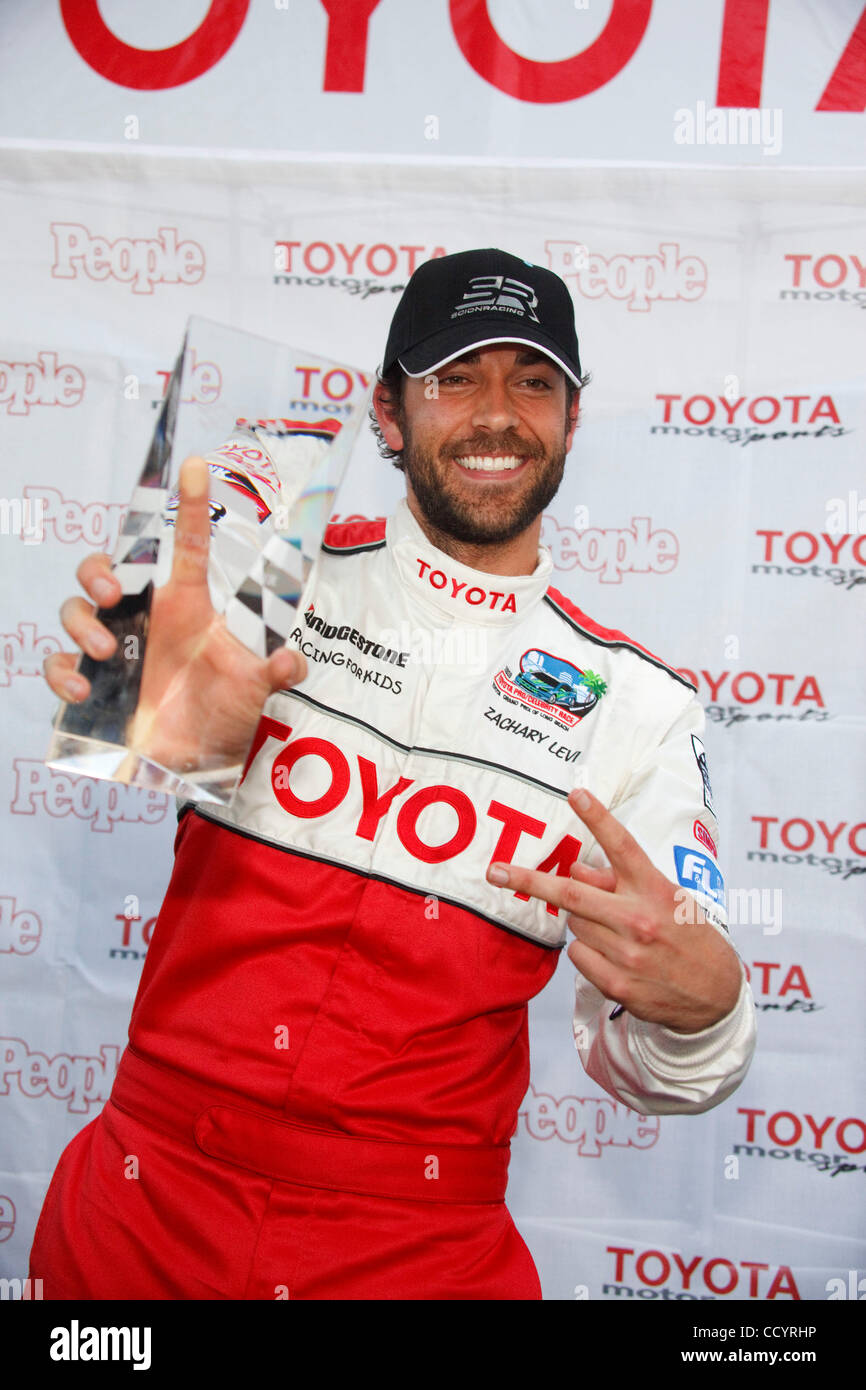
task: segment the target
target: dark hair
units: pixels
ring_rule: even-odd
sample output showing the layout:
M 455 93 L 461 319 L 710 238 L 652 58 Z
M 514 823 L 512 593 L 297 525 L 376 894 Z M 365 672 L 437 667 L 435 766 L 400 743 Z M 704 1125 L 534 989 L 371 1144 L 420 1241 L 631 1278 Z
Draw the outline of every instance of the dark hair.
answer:
M 392 406 L 397 424 L 401 427 L 404 420 L 403 399 L 406 375 L 397 362 L 386 374 L 377 369 L 377 380 L 385 389 L 388 403 Z M 399 470 L 403 468 L 402 451 L 392 449 L 386 442 L 377 418 L 373 404 L 369 410 L 369 419 L 380 455 L 385 459 L 391 461 Z
M 394 417 L 402 432 L 405 417 L 403 405 L 406 374 L 397 362 L 387 373 L 377 372 L 377 380 L 385 389 L 388 401 L 394 411 Z M 402 451 L 392 449 L 386 442 L 374 410 L 372 403 L 369 410 L 369 418 L 379 453 L 383 458 L 392 462 L 396 468 L 403 470 Z M 569 377 L 565 376 L 566 396 L 566 420 L 570 415 L 575 396 L 590 382 L 591 375 L 588 371 L 580 379 L 580 387 L 577 387 Z

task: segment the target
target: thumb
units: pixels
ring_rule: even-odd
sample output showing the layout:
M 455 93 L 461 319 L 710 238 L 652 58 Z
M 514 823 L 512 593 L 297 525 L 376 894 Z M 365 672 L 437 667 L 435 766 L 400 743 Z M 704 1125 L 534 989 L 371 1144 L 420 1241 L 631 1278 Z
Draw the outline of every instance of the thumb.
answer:
M 198 586 L 207 584 L 208 555 L 210 540 L 209 473 L 205 460 L 198 456 L 190 456 L 182 465 L 179 483 L 179 504 L 176 518 L 171 576 L 171 581 L 177 584 Z
M 285 646 L 276 650 L 268 660 L 266 666 L 266 677 L 271 691 L 290 688 L 304 680 L 307 675 L 307 663 L 305 657 L 299 652 Z

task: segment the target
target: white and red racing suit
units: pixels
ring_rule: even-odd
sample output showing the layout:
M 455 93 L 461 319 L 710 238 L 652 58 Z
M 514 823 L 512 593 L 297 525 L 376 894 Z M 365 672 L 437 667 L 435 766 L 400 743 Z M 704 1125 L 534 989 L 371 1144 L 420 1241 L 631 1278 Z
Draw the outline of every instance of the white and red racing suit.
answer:
M 404 502 L 388 521 L 331 526 L 294 639 L 310 667 L 303 684 L 268 700 L 239 787 L 228 809 L 188 805 L 180 814 L 174 871 L 150 944 L 112 1099 L 64 1151 L 33 1242 L 32 1275 L 43 1278 L 45 1297 L 213 1299 L 336 1298 L 540 1298 L 536 1268 L 504 1205 L 509 1143 L 529 1080 L 527 1003 L 549 981 L 568 936 L 562 912 L 486 882 L 487 865 L 501 859 L 566 875 L 573 861 L 607 862 L 565 800 L 576 783 L 588 786 L 628 828 L 666 878 L 686 884 L 724 930 L 724 908 L 714 850 L 718 837 L 702 745 L 703 712 L 689 683 L 625 635 L 601 628 L 550 586 L 551 559 L 543 549 L 531 576 L 501 577 L 472 570 L 432 547 Z M 577 976 L 574 1033 L 585 1070 L 615 1097 L 644 1114 L 703 1111 L 730 1095 L 746 1072 L 754 1045 L 754 1010 L 746 979 L 732 1014 L 699 1034 L 685 1035 L 634 1018 Z M 139 1177 L 129 1181 L 128 1156 L 137 1156 Z

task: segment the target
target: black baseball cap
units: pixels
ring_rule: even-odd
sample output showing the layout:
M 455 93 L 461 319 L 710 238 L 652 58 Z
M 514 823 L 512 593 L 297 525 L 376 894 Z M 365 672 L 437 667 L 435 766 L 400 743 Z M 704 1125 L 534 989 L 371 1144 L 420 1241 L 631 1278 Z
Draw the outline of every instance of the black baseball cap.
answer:
M 493 247 L 452 254 L 423 262 L 411 276 L 395 312 L 390 328 L 382 369 L 385 373 L 398 363 L 409 376 L 422 376 L 463 355 L 486 345 L 513 342 L 531 345 L 555 362 L 578 387 L 581 373 L 572 299 L 565 282 L 552 271 Z

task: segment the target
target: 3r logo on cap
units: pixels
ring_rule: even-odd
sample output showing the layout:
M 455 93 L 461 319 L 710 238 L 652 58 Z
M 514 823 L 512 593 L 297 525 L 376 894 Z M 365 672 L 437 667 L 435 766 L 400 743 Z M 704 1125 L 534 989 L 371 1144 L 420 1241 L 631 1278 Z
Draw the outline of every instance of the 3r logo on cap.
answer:
M 571 294 L 561 277 L 550 271 L 494 247 L 430 258 L 415 269 L 394 314 L 382 364 L 383 375 L 398 365 L 408 376 L 421 377 L 464 355 L 498 343 L 534 348 L 554 362 L 578 389 L 583 385 Z
M 463 299 L 455 308 L 451 315 L 452 319 L 480 309 L 490 309 L 527 315 L 534 322 L 539 322 L 538 317 L 534 311 L 538 303 L 537 296 L 531 286 L 505 275 L 474 276 L 469 282 L 470 288 L 463 294 Z

